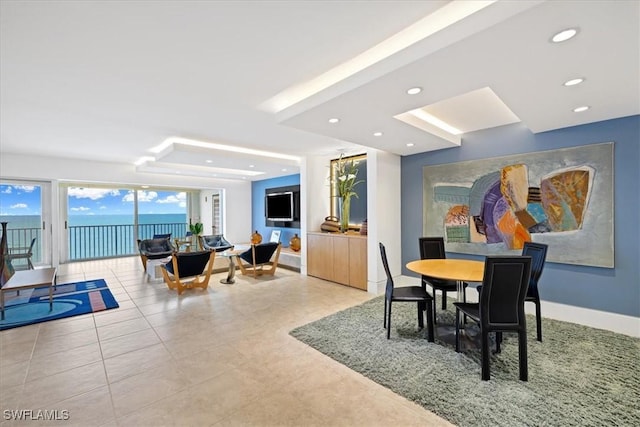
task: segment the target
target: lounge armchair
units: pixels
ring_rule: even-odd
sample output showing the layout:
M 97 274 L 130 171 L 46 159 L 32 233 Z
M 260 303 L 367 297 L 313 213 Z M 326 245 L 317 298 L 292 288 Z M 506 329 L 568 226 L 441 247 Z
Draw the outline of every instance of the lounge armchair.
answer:
M 234 245 L 229 242 L 224 238 L 222 234 L 217 235 L 212 235 L 200 236 L 200 240 L 201 246 L 204 250 L 208 250 L 217 252 L 221 252 L 229 249 L 233 249 Z
M 165 258 L 172 255 L 176 250 L 172 245 L 168 238 L 161 238 L 157 239 L 152 239 L 138 240 L 138 246 L 143 267 L 146 272 L 147 262 L 150 259 L 158 259 Z
M 199 288 L 206 289 L 212 272 L 215 255 L 215 251 L 201 251 L 197 252 L 193 252 L 173 253 L 171 261 L 163 265 L 161 269 L 165 282 L 170 289 L 176 289 L 179 295 L 186 289 Z M 186 282 L 185 279 L 192 279 Z
M 240 254 L 236 258 L 239 267 L 243 275 L 252 274 L 256 279 L 258 275 L 274 275 L 277 266 L 281 248 L 281 244 L 276 242 L 268 242 L 264 243 L 251 245 L 251 248 Z M 248 265 L 244 264 L 243 261 L 247 263 Z M 270 260 L 273 256 L 273 261 Z
M 32 262 L 33 250 L 36 241 L 36 237 L 31 240 L 30 246 L 28 247 L 11 248 L 9 253 L 8 258 L 12 261 L 20 259 L 26 259 L 27 263 L 27 269 L 34 269 L 34 266 Z

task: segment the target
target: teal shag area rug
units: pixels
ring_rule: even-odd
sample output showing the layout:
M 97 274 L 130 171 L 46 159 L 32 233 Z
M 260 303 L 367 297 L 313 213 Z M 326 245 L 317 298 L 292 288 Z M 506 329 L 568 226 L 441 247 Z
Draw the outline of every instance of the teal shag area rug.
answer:
M 15 292 L 8 292 L 5 296 L 5 319 L 0 321 L 0 330 L 2 330 L 68 317 L 120 307 L 119 306 L 103 278 L 90 281 L 62 284 L 57 285 L 53 292 L 53 310 L 49 309 L 49 286 L 37 288 L 21 290 L 19 295 Z
M 339 362 L 455 424 L 461 426 L 640 426 L 640 339 L 575 324 L 543 318 L 543 342 L 536 341 L 535 317 L 527 315 L 529 382 L 519 381 L 517 335 L 505 333 L 501 354 L 491 354 L 491 381 L 482 381 L 480 375 L 480 350 L 471 348 L 456 354 L 454 344 L 447 344 L 436 336 L 435 344 L 426 341 L 426 330 L 418 330 L 415 303 L 393 303 L 391 339 L 387 340 L 383 325 L 384 297 L 377 297 L 369 301 L 292 330 L 291 335 Z M 444 313 L 437 302 L 438 326 L 455 323 L 452 303 Z

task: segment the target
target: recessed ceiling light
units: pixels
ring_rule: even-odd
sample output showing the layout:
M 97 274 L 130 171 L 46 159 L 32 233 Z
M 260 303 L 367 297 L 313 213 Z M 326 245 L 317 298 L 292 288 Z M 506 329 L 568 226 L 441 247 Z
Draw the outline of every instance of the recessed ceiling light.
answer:
M 406 146 L 408 147 L 412 147 L 416 144 L 412 143 L 407 143 Z
M 552 42 L 557 43 L 563 42 L 568 40 L 575 36 L 578 32 L 578 28 L 570 28 L 561 31 L 555 34 L 551 39 Z
M 282 168 L 281 170 L 282 172 L 286 172 L 288 170 L 286 168 Z
M 422 90 L 422 88 L 418 87 L 413 87 L 407 90 L 407 94 L 412 95 L 414 95 L 420 93 Z
M 587 110 L 590 109 L 590 106 L 579 106 L 581 107 L 574 108 L 573 111 L 576 112 L 582 112 Z
M 583 78 L 575 78 L 567 81 L 562 85 L 567 86 L 572 86 L 577 85 L 583 82 L 584 82 L 585 79 Z
M 206 163 L 211 163 L 214 161 L 210 159 L 208 159 L 207 158 Z
M 338 118 L 331 118 L 327 121 L 330 123 L 334 124 L 339 122 L 341 120 Z
M 256 166 L 252 164 L 248 166 L 250 167 L 248 168 L 253 168 Z
M 383 134 L 382 132 L 381 132 L 376 132 L 372 134 L 377 137 L 384 135 Z

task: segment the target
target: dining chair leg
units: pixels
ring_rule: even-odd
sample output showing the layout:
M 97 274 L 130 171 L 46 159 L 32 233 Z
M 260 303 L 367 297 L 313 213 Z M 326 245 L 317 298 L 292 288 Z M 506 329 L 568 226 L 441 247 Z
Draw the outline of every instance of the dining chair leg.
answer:
M 384 308 L 384 316 L 383 323 L 385 330 L 387 327 L 387 318 L 388 302 L 386 298 L 385 297 Z
M 437 324 L 437 306 L 435 294 L 435 289 L 433 293 L 434 295 L 434 297 L 431 303 L 429 304 L 433 307 L 432 308 L 434 314 L 433 319 L 434 317 L 434 324 Z
M 432 310 L 432 306 L 430 302 L 426 304 L 427 320 L 428 341 L 430 342 L 434 342 L 434 329 L 433 316 L 434 314 Z
M 423 314 L 424 309 L 424 307 L 423 309 L 424 304 L 418 301 L 417 306 L 418 325 L 420 329 L 424 328 L 424 312 Z
M 392 301 L 389 301 L 388 307 L 387 318 L 387 339 L 390 339 L 391 321 Z
M 441 305 L 442 310 L 446 310 L 447 300 L 446 291 L 443 290 L 441 293 L 442 293 L 442 303 L 441 301 L 442 307 Z M 435 295 L 435 290 L 434 292 L 434 297 Z
M 526 330 L 521 330 L 518 337 L 519 343 L 519 363 L 520 381 L 528 381 L 528 368 L 527 341 Z
M 483 330 L 481 333 L 481 337 L 482 343 L 481 341 L 482 366 L 481 370 L 482 380 L 490 380 L 490 371 L 489 360 L 490 356 L 489 345 L 489 333 Z
M 541 317 L 541 313 L 540 302 L 538 299 L 536 302 L 535 300 L 536 314 L 536 319 L 537 339 L 538 341 L 542 342 L 542 334 Z
M 459 314 L 459 308 L 456 307 L 455 328 L 455 342 L 456 352 L 459 353 L 460 351 L 460 333 Z
M 501 351 L 501 347 L 500 347 L 502 340 L 502 332 L 496 332 L 496 353 L 500 353 Z

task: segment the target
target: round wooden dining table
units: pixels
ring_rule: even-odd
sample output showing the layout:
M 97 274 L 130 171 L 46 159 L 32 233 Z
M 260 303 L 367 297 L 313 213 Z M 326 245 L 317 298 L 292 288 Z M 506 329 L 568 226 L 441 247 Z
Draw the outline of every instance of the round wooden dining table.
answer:
M 484 274 L 484 261 L 480 261 L 463 259 L 426 259 L 412 261 L 406 264 L 407 269 L 419 274 L 435 278 L 456 281 L 457 296 L 457 300 L 461 302 L 464 301 L 464 282 L 482 282 Z

